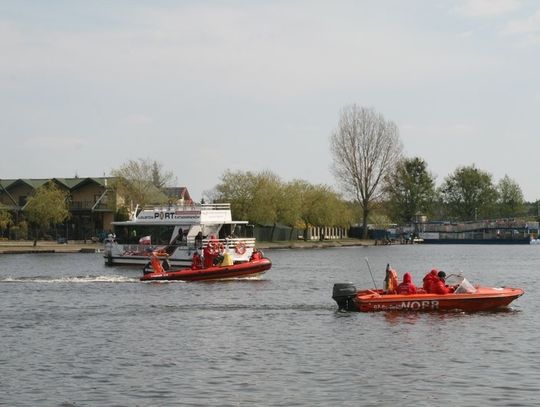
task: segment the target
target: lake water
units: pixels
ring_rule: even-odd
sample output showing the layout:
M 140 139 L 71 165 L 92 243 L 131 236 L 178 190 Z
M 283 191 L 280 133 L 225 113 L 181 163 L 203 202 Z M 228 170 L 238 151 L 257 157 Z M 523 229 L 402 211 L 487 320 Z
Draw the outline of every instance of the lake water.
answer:
M 257 279 L 211 282 L 140 283 L 140 268 L 106 268 L 100 254 L 42 254 L 0 255 L 0 406 L 447 406 L 540 406 L 540 305 L 538 281 L 540 246 L 416 245 L 265 251 L 273 262 L 273 269 Z M 485 313 L 340 313 L 331 297 L 334 282 L 354 282 L 358 288 L 374 286 L 365 260 L 370 264 L 376 284 L 381 287 L 387 262 L 400 273 L 412 272 L 416 284 L 434 266 L 449 272 L 462 271 L 473 284 L 522 287 L 527 292 L 506 311 Z

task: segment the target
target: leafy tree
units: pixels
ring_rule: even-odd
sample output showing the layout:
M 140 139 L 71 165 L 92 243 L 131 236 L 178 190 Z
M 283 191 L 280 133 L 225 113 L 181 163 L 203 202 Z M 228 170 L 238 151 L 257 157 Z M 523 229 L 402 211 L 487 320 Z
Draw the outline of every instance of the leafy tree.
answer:
M 494 203 L 496 202 L 498 193 L 493 184 L 491 174 L 480 170 L 473 165 L 471 166 L 458 168 L 454 173 L 446 178 L 444 183 L 440 189 L 442 201 L 447 208 L 450 215 L 458 220 L 471 220 L 479 218 L 491 217 L 494 212 Z
M 310 226 L 340 226 L 344 227 L 350 225 L 352 220 L 352 213 L 345 202 L 329 187 L 325 185 L 313 185 L 301 180 L 297 180 L 292 184 L 295 190 L 299 192 L 300 206 L 300 211 L 299 215 L 304 231 L 304 238 L 307 239 L 307 231 Z
M 263 171 L 256 174 L 254 181 L 254 188 L 251 194 L 252 198 L 249 213 L 249 219 L 253 219 L 260 224 L 270 224 L 275 227 L 279 220 L 280 210 L 280 205 L 283 201 L 282 190 L 283 185 L 279 177 L 268 171 Z
M 3 233 L 3 231 L 13 224 L 12 219 L 12 217 L 9 211 L 1 207 L 0 208 L 0 237 Z
M 395 168 L 385 179 L 385 191 L 387 195 L 389 215 L 398 223 L 405 223 L 413 221 L 418 212 L 426 214 L 431 210 L 433 201 L 436 194 L 434 177 L 428 172 L 426 163 L 422 158 L 414 157 L 416 158 L 404 159 L 399 162 Z
M 240 219 L 247 219 L 249 222 L 257 224 L 268 224 L 273 225 L 272 236 L 273 236 L 277 224 L 286 220 L 289 225 L 291 215 L 284 194 L 284 185 L 279 177 L 269 171 L 262 171 L 257 173 L 227 170 L 221 178 L 221 183 L 217 185 L 212 195 L 215 201 L 230 203 L 233 216 Z
M 230 202 L 233 216 L 238 219 L 246 219 L 253 224 L 271 224 L 275 227 L 281 223 L 293 228 L 301 224 L 304 229 L 310 226 L 342 226 L 350 225 L 352 218 L 351 212 L 346 203 L 342 201 L 340 197 L 328 187 L 323 185 L 314 186 L 302 180 L 295 180 L 285 184 L 273 172 L 265 171 L 257 173 L 227 170 L 221 178 L 221 182 L 216 186 L 214 190 L 206 194 L 216 202 Z
M 130 160 L 111 172 L 111 175 L 116 178 L 113 184 L 114 187 L 123 198 L 127 206 L 154 204 L 155 203 L 167 203 L 168 197 L 163 193 L 162 188 L 175 182 L 172 172 L 165 172 L 161 163 L 147 159 L 139 159 L 137 160 Z
M 520 214 L 524 212 L 524 199 L 522 191 L 518 183 L 510 178 L 507 174 L 499 182 L 497 186 L 499 197 L 498 201 L 499 215 L 503 217 L 512 217 Z
M 333 173 L 345 192 L 351 196 L 361 205 L 363 225 L 366 226 L 372 205 L 381 196 L 382 190 L 381 185 L 383 180 L 401 158 L 402 147 L 397 126 L 372 109 L 351 105 L 342 110 L 337 130 L 331 136 L 330 140 L 333 159 Z M 364 238 L 367 238 L 367 227 L 364 227 Z
M 230 203 L 231 207 L 232 216 L 237 219 L 247 219 L 248 221 L 255 222 L 251 217 L 251 208 L 257 183 L 257 174 L 250 172 L 236 171 L 226 170 L 220 179 L 221 182 L 211 191 L 205 193 L 210 200 L 216 202 L 223 202 Z
M 34 246 L 36 246 L 38 237 L 38 230 L 44 231 L 51 226 L 64 222 L 70 216 L 68 200 L 68 195 L 57 187 L 54 183 L 50 182 L 36 189 L 33 196 L 29 198 L 24 211 L 27 220 L 38 228 L 34 236 Z

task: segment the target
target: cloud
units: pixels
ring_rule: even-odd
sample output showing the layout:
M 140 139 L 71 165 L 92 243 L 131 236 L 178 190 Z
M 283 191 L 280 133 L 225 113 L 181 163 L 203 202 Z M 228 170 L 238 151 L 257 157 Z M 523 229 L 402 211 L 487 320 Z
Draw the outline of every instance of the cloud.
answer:
M 540 11 L 537 11 L 536 13 L 529 17 L 521 19 L 517 19 L 509 22 L 504 29 L 504 33 L 509 34 L 529 34 L 536 33 L 540 32 Z
M 425 83 L 431 79 L 466 71 L 482 57 L 476 54 L 463 55 L 464 51 L 443 34 L 422 32 L 416 25 L 396 24 L 389 20 L 371 19 L 372 9 L 345 2 L 346 12 L 321 3 L 314 3 L 306 13 L 305 3 L 278 3 L 260 6 L 212 7 L 199 5 L 161 9 L 134 8 L 128 11 L 130 24 L 121 27 L 107 26 L 92 30 L 75 30 L 63 27 L 47 28 L 6 23 L 2 32 L 6 42 L 0 44 L 0 52 L 9 63 L 3 70 L 0 62 L 0 73 L 59 78 L 81 83 L 122 88 L 127 84 L 151 90 L 167 81 L 171 85 L 167 90 L 181 95 L 212 89 L 219 93 L 262 99 L 269 96 L 274 100 L 334 88 L 351 90 L 351 83 L 356 88 L 372 87 L 374 83 L 381 82 L 390 87 L 406 79 L 409 84 Z
M 24 144 L 26 147 L 36 149 L 44 149 L 42 148 L 58 151 L 62 150 L 63 151 L 79 149 L 85 144 L 84 141 L 78 138 L 62 137 L 50 137 L 45 136 L 41 137 L 37 137 L 31 138 L 25 141 Z
M 496 17 L 508 14 L 521 8 L 522 4 L 522 0 L 458 0 L 457 3 L 453 10 L 459 15 L 470 18 L 479 18 Z
M 135 126 L 146 125 L 150 124 L 154 121 L 151 116 L 143 114 L 134 114 L 124 117 L 121 121 L 124 123 L 131 126 Z

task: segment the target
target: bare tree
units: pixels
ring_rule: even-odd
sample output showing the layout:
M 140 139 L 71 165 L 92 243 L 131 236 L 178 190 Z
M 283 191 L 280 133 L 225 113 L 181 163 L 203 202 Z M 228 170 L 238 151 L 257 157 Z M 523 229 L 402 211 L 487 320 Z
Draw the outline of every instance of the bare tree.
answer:
M 388 121 L 373 109 L 361 107 L 354 104 L 344 108 L 341 113 L 338 128 L 331 136 L 331 150 L 333 158 L 332 170 L 336 178 L 345 192 L 358 202 L 362 210 L 363 226 L 363 238 L 367 238 L 367 222 L 372 205 L 380 196 L 382 192 L 382 180 L 401 159 L 402 147 L 397 126 L 392 121 Z

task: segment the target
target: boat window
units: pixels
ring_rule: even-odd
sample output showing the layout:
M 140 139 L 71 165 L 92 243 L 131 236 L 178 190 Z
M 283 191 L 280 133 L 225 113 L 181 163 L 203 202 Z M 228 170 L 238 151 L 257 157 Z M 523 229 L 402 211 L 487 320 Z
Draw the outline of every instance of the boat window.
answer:
M 465 278 L 463 278 L 463 280 L 455 290 L 454 292 L 459 294 L 460 293 L 474 293 L 477 291 L 476 290 L 472 284 Z
M 119 231 L 116 232 L 117 242 L 125 244 L 137 244 L 142 236 L 150 236 L 152 244 L 162 245 L 169 244 L 173 234 L 174 226 L 170 225 L 138 225 L 134 226 L 122 226 Z

